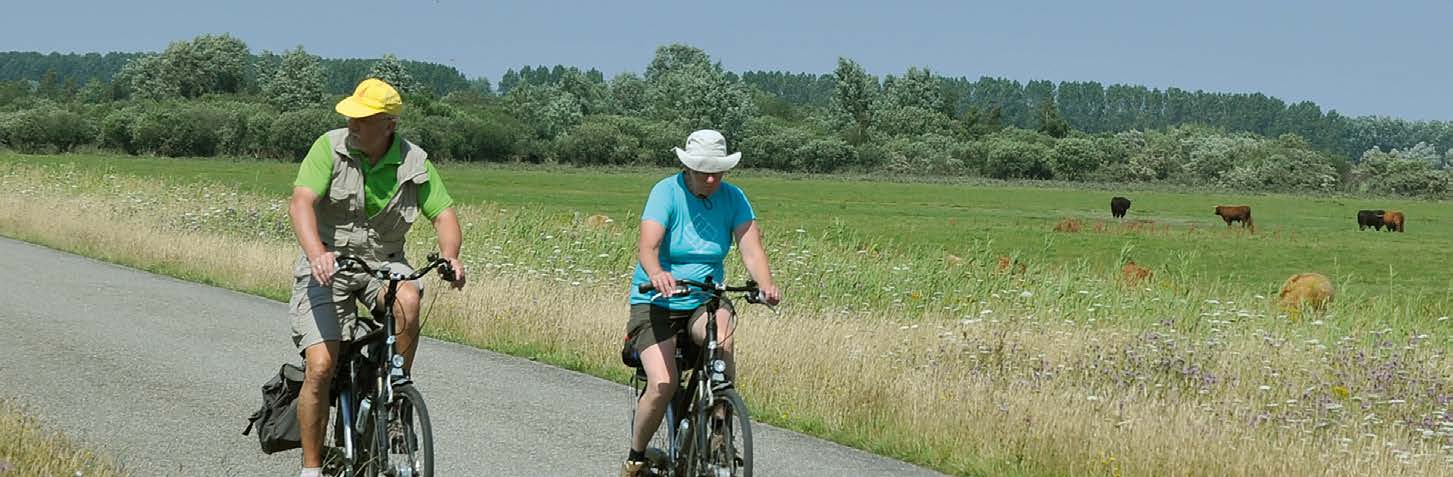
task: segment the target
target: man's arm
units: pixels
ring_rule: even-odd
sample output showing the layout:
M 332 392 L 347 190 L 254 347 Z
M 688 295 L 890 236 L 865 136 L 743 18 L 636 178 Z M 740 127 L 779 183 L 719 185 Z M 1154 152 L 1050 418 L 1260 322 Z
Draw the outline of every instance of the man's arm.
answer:
M 298 242 L 309 262 L 313 276 L 320 283 L 326 286 L 331 285 L 331 278 L 335 271 L 336 254 L 327 250 L 318 234 L 315 206 L 320 196 L 310 188 L 303 186 L 295 186 L 289 208 L 290 220 Z
M 456 289 L 462 289 L 466 282 L 465 271 L 458 259 L 462 242 L 462 231 L 454 208 L 449 207 L 438 214 L 432 221 L 436 231 L 438 245 L 441 257 L 447 260 L 455 272 L 456 279 L 451 286 Z

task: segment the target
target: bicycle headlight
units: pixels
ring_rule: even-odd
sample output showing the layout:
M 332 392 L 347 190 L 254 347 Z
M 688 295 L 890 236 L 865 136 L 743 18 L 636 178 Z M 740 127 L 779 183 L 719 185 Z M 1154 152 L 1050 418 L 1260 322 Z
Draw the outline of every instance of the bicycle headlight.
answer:
M 720 373 L 724 373 L 726 370 L 726 363 L 722 360 L 715 360 L 712 364 L 712 368 L 714 372 Z
M 391 363 L 394 367 L 399 368 L 403 368 L 405 363 L 404 357 L 400 355 L 396 354 L 391 358 Z

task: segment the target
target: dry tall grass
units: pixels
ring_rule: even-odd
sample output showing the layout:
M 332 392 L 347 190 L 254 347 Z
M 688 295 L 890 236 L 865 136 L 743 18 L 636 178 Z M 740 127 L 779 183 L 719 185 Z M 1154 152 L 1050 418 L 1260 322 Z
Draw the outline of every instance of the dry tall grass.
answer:
M 61 434 L 44 428 L 33 418 L 26 414 L 24 410 L 8 400 L 0 400 L 0 475 L 21 477 L 40 476 L 68 476 L 109 477 L 125 475 L 108 457 L 98 455 L 77 445 Z
M 1273 315 L 1267 298 L 1172 276 L 1157 276 L 1151 288 L 1127 291 L 1116 282 L 1118 270 L 1038 269 L 1013 278 L 994 273 L 987 256 L 982 267 L 952 267 L 983 283 L 975 308 L 924 311 L 911 320 L 895 318 L 895 310 L 838 306 L 843 290 L 817 291 L 810 282 L 784 280 L 790 303 L 779 317 L 748 308 L 739 327 L 740 387 L 757 417 L 960 475 L 1438 475 L 1453 472 L 1453 365 L 1446 357 L 1453 344 L 1451 333 L 1399 333 L 1357 324 L 1407 312 L 1394 300 L 1343 300 L 1331 306 L 1327 317 L 1344 316 L 1338 327 L 1319 321 L 1294 325 Z M 75 188 L 33 186 L 43 173 L 17 167 L 0 173 L 0 233 L 112 260 L 250 291 L 281 295 L 295 247 L 276 217 L 260 212 L 260 224 L 231 230 L 204 219 L 176 221 L 204 204 L 170 199 L 178 194 L 228 194 L 224 188 L 181 191 L 146 181 L 71 174 Z M 626 231 L 580 219 L 581 239 L 529 257 L 508 257 L 512 239 L 471 249 L 472 285 L 464 292 L 440 292 L 425 331 L 432 335 L 542 359 L 619 379 L 618 348 L 626 315 L 624 270 L 582 270 L 592 280 L 564 278 L 567 251 L 613 244 Z M 492 227 L 517 228 L 549 245 L 555 233 L 529 212 L 463 207 L 466 234 Z M 230 194 L 228 208 L 273 212 L 281 199 Z M 779 263 L 787 269 L 811 256 L 855 253 L 846 245 L 843 250 L 794 251 Z M 161 213 L 137 213 L 114 195 L 125 194 Z M 412 243 L 422 251 L 433 245 L 422 236 Z M 865 264 L 897 270 L 898 263 Z M 221 212 L 222 223 L 241 219 Z

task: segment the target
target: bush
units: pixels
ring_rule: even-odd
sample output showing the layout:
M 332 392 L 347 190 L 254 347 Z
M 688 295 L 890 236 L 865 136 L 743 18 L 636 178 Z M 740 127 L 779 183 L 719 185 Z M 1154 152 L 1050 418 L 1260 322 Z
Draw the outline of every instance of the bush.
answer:
M 1096 143 L 1088 139 L 1078 138 L 1067 138 L 1057 141 L 1052 150 L 1050 158 L 1050 168 L 1054 177 L 1067 180 L 1078 180 L 1092 173 L 1100 167 L 1101 155 L 1096 148 Z
M 609 117 L 592 116 L 587 118 L 581 123 L 559 139 L 557 143 L 557 153 L 560 161 L 578 165 L 621 165 L 635 163 L 640 152 L 640 139 L 624 132 L 616 121 Z
M 92 143 L 96 135 L 96 127 L 91 119 L 46 102 L 33 109 L 11 114 L 0 124 L 0 139 L 14 149 L 24 152 L 40 152 L 69 151 L 77 146 Z
M 268 127 L 266 140 L 259 142 L 264 152 L 264 156 L 294 161 L 301 161 L 317 138 L 327 131 L 345 126 L 345 120 L 332 110 L 308 109 L 282 113 L 277 115 Z
M 872 161 L 882 161 L 883 167 L 892 172 L 907 174 L 937 174 L 956 175 L 968 173 L 970 169 L 963 158 L 967 156 L 969 147 L 951 137 L 935 134 L 930 134 L 918 137 L 894 139 L 885 143 L 881 158 L 870 156 Z
M 855 168 L 859 165 L 856 150 L 840 138 L 832 137 L 815 138 L 797 148 L 794 154 L 794 165 L 797 170 L 820 173 L 832 172 Z
M 744 127 L 743 137 L 737 145 L 744 158 L 742 166 L 753 168 L 766 168 L 786 171 L 794 170 L 798 167 L 794 162 L 799 149 L 814 137 L 805 130 L 787 125 L 782 119 L 767 117 L 759 117 L 748 121 Z
M 1450 187 L 1450 181 L 1446 172 L 1437 170 L 1427 161 L 1400 157 L 1396 151 L 1384 152 L 1377 148 L 1365 152 L 1357 166 L 1353 169 L 1352 174 L 1356 189 L 1361 192 L 1440 198 L 1446 196 Z
M 219 130 L 223 121 L 223 114 L 206 106 L 177 102 L 150 103 L 142 108 L 131 129 L 133 147 L 139 152 L 170 156 L 212 156 L 217 153 Z
M 100 130 L 100 142 L 102 147 L 118 149 L 130 154 L 134 154 L 138 152 L 132 140 L 133 134 L 132 130 L 140 114 L 140 107 L 133 105 L 114 110 L 102 118 Z
M 431 160 L 440 161 L 455 159 L 462 156 L 461 152 L 465 133 L 456 120 L 447 117 L 435 116 L 416 116 L 405 121 L 401 120 L 398 132 L 402 137 L 418 145 L 427 151 Z
M 1036 142 L 1023 142 L 996 135 L 985 141 L 984 174 L 997 179 L 1047 179 L 1053 176 L 1050 166 L 1051 148 Z

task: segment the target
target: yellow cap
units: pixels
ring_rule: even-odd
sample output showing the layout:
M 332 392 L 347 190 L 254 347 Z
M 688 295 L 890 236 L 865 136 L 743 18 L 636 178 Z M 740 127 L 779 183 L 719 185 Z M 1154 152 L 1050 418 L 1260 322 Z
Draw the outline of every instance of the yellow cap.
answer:
M 400 95 L 392 86 L 381 80 L 374 78 L 368 78 L 360 83 L 356 88 L 352 96 L 346 97 L 339 101 L 335 107 L 336 111 L 345 116 L 353 118 L 362 118 L 382 113 L 398 116 L 401 112 L 403 105 Z

